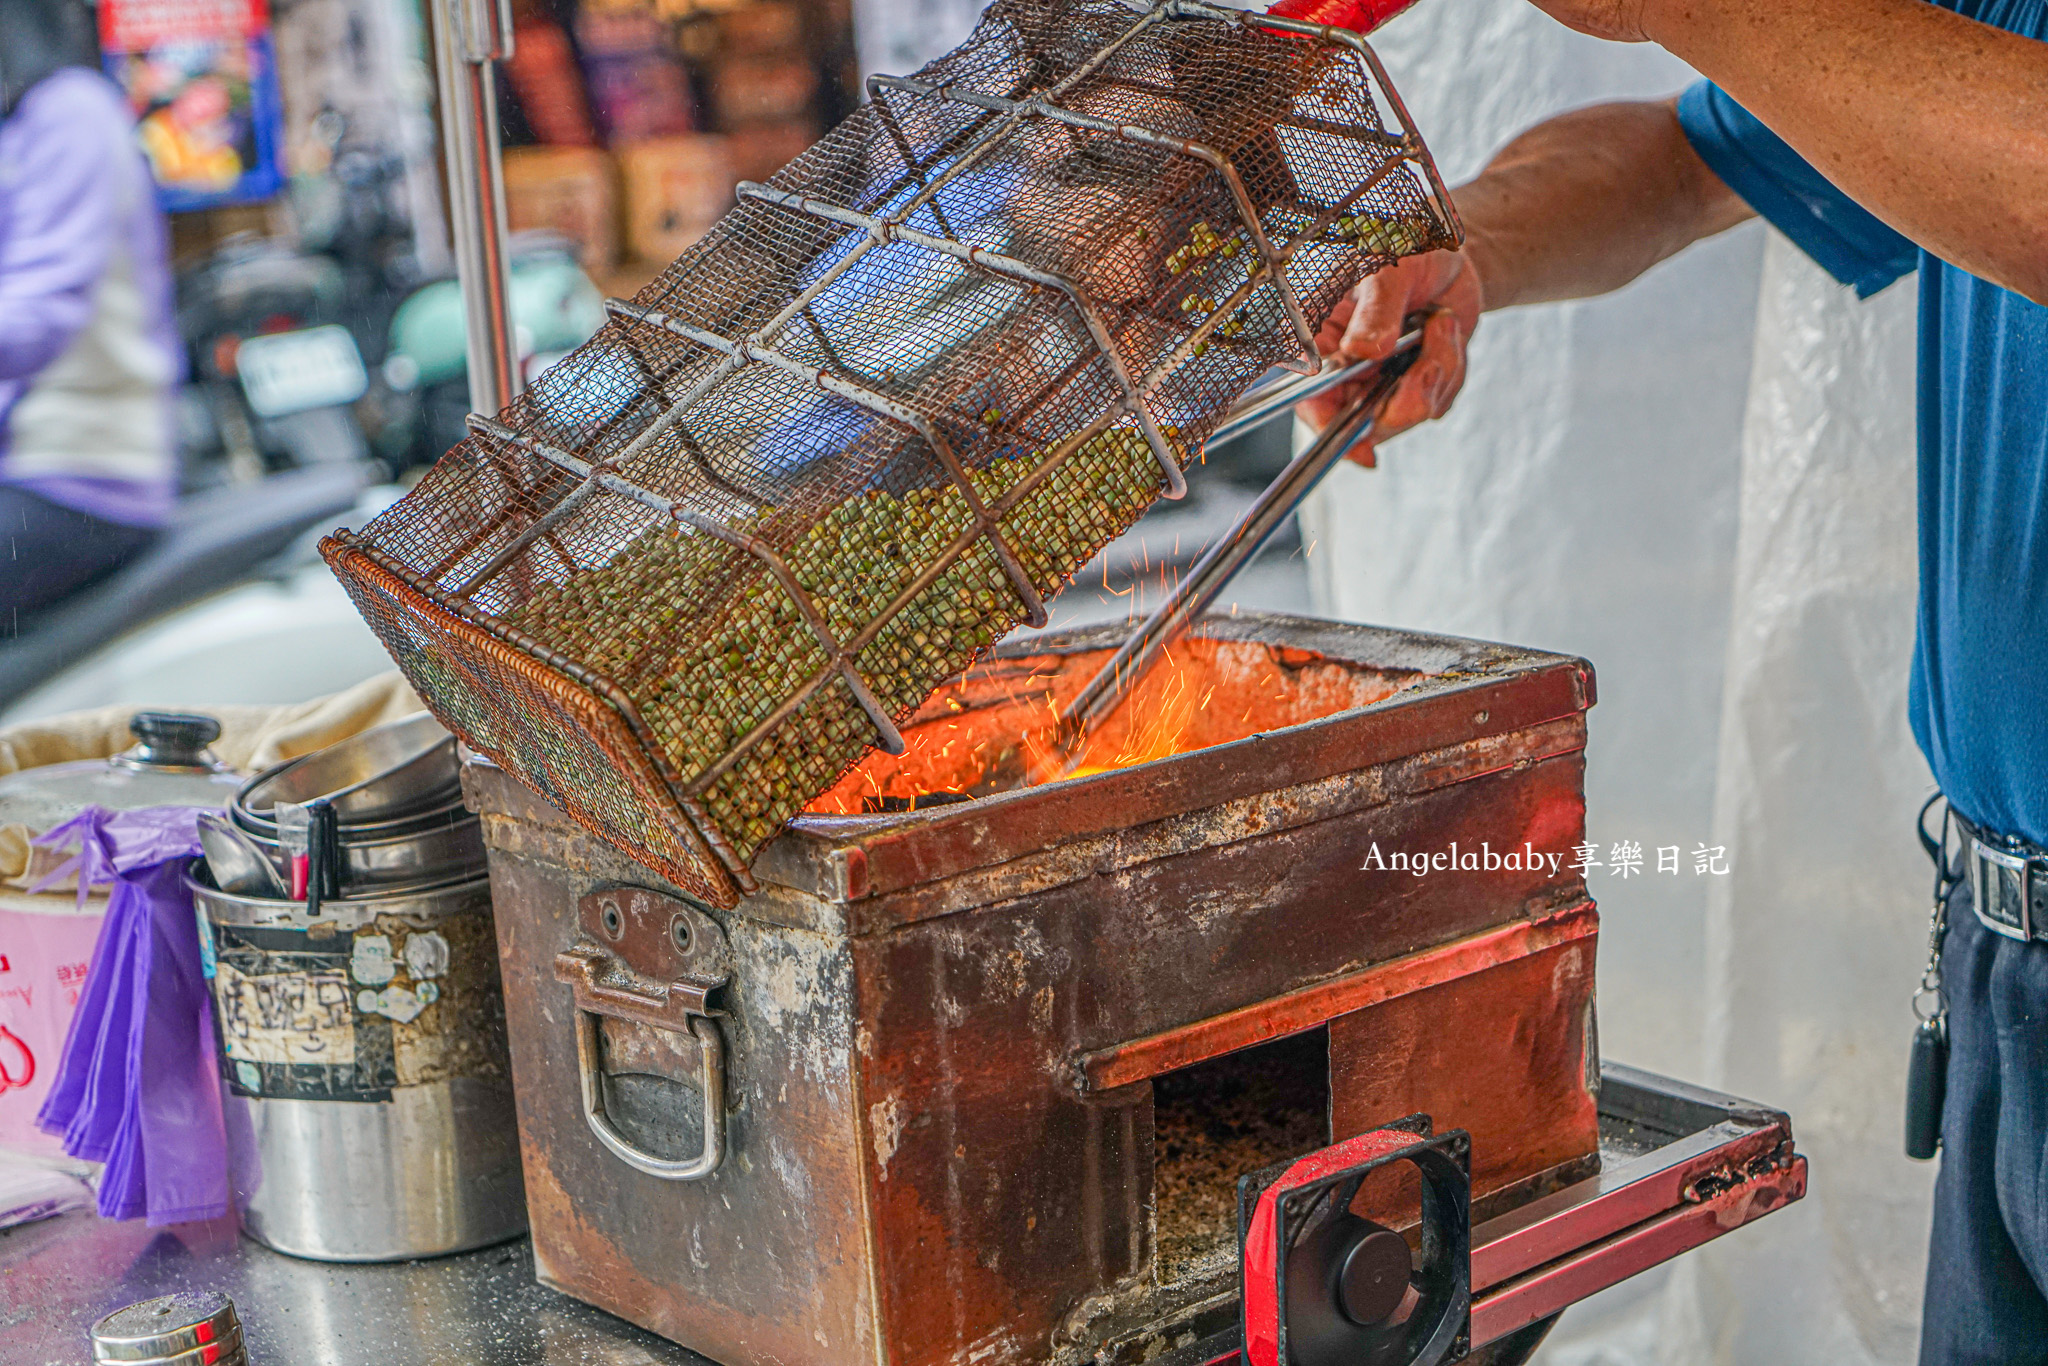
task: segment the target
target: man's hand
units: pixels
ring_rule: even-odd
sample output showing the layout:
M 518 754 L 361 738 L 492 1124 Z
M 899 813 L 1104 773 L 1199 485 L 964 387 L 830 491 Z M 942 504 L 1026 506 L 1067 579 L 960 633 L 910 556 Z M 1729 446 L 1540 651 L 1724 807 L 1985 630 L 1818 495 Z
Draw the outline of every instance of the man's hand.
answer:
M 1340 364 L 1386 357 L 1396 348 L 1406 318 L 1427 312 L 1420 355 L 1387 403 L 1368 440 L 1354 447 L 1348 457 L 1363 464 L 1373 464 L 1373 444 L 1446 413 L 1462 386 L 1466 371 L 1466 343 L 1484 306 L 1479 279 L 1468 257 L 1458 252 L 1440 251 L 1407 258 L 1366 278 L 1332 310 L 1316 337 L 1318 352 Z M 1368 379 L 1317 395 L 1301 404 L 1299 411 L 1316 429 L 1324 426 L 1357 396 Z

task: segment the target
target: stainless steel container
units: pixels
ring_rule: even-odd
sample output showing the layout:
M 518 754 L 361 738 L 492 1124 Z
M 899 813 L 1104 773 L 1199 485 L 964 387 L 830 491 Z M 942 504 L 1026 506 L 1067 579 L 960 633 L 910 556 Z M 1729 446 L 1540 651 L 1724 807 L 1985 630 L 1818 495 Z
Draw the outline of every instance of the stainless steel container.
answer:
M 173 1294 L 131 1304 L 100 1319 L 90 1330 L 95 1362 L 147 1366 L 248 1366 L 239 1319 L 232 1299 L 218 1291 L 193 1291 Z
M 420 712 L 372 728 L 272 768 L 252 780 L 236 798 L 237 816 L 258 822 L 250 828 L 274 824 L 273 811 L 278 802 L 301 803 L 325 797 L 345 824 L 386 822 L 459 796 L 459 768 L 454 737 L 427 712 Z
M 223 894 L 199 876 L 190 885 L 209 934 L 204 937 L 227 1101 L 248 1118 L 261 1171 L 242 1197 L 244 1231 L 277 1251 L 327 1261 L 368 1262 L 435 1256 L 502 1241 L 525 1230 L 526 1217 L 488 882 L 472 879 L 401 894 L 324 901 L 311 917 L 304 904 Z
M 387 894 L 460 878 L 485 876 L 487 857 L 478 819 L 461 806 L 458 794 L 441 809 L 400 820 L 342 828 L 339 840 L 339 874 L 344 891 L 352 895 Z M 281 876 L 288 876 L 290 861 L 275 835 L 275 824 L 258 825 L 237 819 L 237 827 Z
M 230 805 L 243 778 L 206 748 L 221 732 L 217 719 L 185 713 L 138 712 L 128 726 L 137 743 L 113 757 L 31 767 L 0 778 L 0 827 L 21 827 L 32 840 L 95 805 L 118 811 L 166 805 L 219 809 Z M 23 865 L 10 871 L 16 885 L 55 892 L 73 890 L 76 876 L 54 872 L 73 857 L 71 852 L 30 844 Z
M 331 896 L 389 895 L 485 874 L 486 856 L 477 819 L 462 806 L 455 739 L 428 713 L 423 712 L 375 727 L 268 770 L 248 782 L 234 798 L 229 811 L 236 827 L 290 886 L 293 861 L 282 840 L 277 817 L 281 807 L 319 806 L 332 812 L 333 841 L 314 861 L 327 869 L 320 884 Z

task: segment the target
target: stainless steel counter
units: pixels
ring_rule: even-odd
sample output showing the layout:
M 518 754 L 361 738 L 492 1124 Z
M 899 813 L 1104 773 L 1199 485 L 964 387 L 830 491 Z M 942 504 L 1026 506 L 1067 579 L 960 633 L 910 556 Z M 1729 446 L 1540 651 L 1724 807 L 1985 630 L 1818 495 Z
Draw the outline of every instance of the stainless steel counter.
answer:
M 530 1245 L 524 1240 L 446 1258 L 384 1265 L 332 1265 L 282 1256 L 215 1226 L 165 1232 L 76 1213 L 0 1233 L 0 1366 L 80 1366 L 90 1360 L 89 1326 L 112 1308 L 174 1291 L 218 1289 L 236 1300 L 253 1366 L 713 1366 L 702 1357 L 535 1283 Z M 1606 1062 L 1601 1087 L 1601 1172 L 1473 1228 L 1473 1342 L 1483 1344 L 1526 1336 L 1529 1350 L 1542 1338 L 1538 1324 L 1577 1300 L 1764 1216 L 1804 1196 L 1807 1162 L 1793 1148 L 1789 1118 L 1774 1109 Z M 1153 1366 L 1203 1366 L 1236 1353 L 1229 1333 L 1166 1353 Z
M 0 1233 L 0 1361 L 10 1366 L 76 1366 L 90 1361 L 89 1325 L 114 1308 L 176 1290 L 217 1289 L 231 1295 L 242 1318 L 252 1366 L 647 1366 L 652 1363 L 709 1366 L 705 1359 L 535 1283 L 530 1248 L 525 1240 L 435 1260 L 379 1265 L 339 1265 L 295 1259 L 209 1229 L 187 1230 L 184 1237 L 133 1223 L 111 1223 L 83 1211 Z

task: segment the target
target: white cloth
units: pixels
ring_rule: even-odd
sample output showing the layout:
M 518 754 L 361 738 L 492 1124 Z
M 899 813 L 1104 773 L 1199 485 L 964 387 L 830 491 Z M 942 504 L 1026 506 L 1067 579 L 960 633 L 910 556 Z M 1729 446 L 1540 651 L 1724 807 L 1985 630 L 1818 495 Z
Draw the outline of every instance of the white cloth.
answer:
M 1914 593 L 1912 282 L 1861 305 L 1780 238 L 1753 227 L 1694 249 L 1611 299 L 1489 316 L 1476 336 L 1471 380 L 1453 416 L 1385 447 L 1378 471 L 1339 471 L 1304 520 L 1321 602 L 1332 615 L 1492 637 L 1586 654 L 1599 672 L 1587 771 L 1590 839 L 1727 848 L 1731 875 L 1590 879 L 1603 910 L 1600 981 L 1603 1052 L 1785 1108 L 1814 1167 L 1808 1200 L 1568 1313 L 1537 1361 L 1552 1366 L 1691 1366 L 1695 1363 L 1905 1363 L 1914 1360 L 1932 1170 L 1902 1157 L 1902 1080 L 1931 878 L 1909 826 L 1929 779 L 1907 731 L 1904 708 Z M 1690 73 L 1650 49 L 1604 46 L 1566 33 L 1519 0 L 1435 0 L 1396 22 L 1377 44 L 1449 175 L 1462 180 L 1513 131 L 1572 104 L 1679 89 Z
M 1704 923 L 1708 878 L 1692 873 L 1692 851 L 1710 841 L 1722 671 L 1736 530 L 1739 447 L 1751 357 L 1762 228 L 1748 227 L 1701 246 L 1605 300 L 1490 314 L 1476 331 L 1465 395 L 1447 418 L 1386 445 L 1375 470 L 1337 469 L 1301 518 L 1319 610 L 1340 618 L 1498 640 L 1585 655 L 1596 667 L 1599 702 L 1589 721 L 1588 829 L 1605 865 L 1616 842 L 1641 844 L 1650 872 L 1640 877 L 1594 871 L 1593 892 L 1608 911 L 1601 943 L 1603 1046 L 1619 1061 L 1696 1077 L 1702 1049 Z M 1431 0 L 1394 21 L 1373 40 L 1450 183 L 1463 183 L 1516 133 L 1560 110 L 1615 98 L 1664 97 L 1695 77 L 1657 48 L 1602 43 L 1570 33 L 1522 0 Z M 1679 874 L 1656 873 L 1658 849 L 1680 849 Z
M 422 710 L 420 699 L 394 670 L 334 694 L 282 706 L 210 706 L 197 709 L 219 721 L 223 731 L 210 749 L 231 768 L 253 774 L 369 728 Z M 45 718 L 0 729 L 0 776 L 45 765 L 111 757 L 135 743 L 128 724 L 134 715 L 151 707 L 122 704 Z M 32 885 L 41 879 L 31 866 L 31 838 L 43 832 L 0 823 L 0 884 Z
M 968 36 L 988 0 L 854 0 L 856 50 L 863 77 L 876 73 L 900 75 L 912 73 L 931 60 L 957 47 Z

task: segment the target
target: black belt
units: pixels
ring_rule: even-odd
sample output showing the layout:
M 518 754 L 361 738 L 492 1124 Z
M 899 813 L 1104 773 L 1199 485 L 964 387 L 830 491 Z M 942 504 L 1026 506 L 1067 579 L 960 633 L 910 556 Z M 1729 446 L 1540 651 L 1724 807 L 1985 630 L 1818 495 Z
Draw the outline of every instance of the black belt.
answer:
M 1964 855 L 1976 915 L 1986 927 L 1996 933 L 2020 940 L 2048 939 L 2048 849 L 2021 838 L 1992 833 L 1956 814 L 1955 820 L 1965 836 Z

